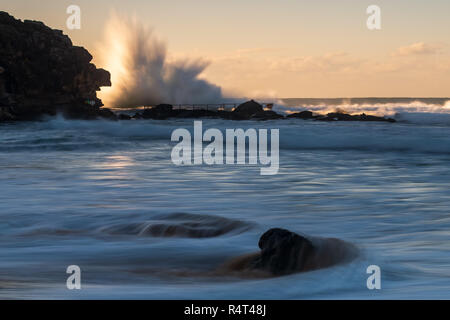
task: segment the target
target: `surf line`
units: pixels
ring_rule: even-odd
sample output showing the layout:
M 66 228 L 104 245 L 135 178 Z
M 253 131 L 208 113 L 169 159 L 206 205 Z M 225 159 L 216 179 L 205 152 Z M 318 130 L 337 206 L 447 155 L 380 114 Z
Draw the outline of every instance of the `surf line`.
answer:
M 224 137 L 222 131 L 216 128 L 210 128 L 203 132 L 203 126 L 202 121 L 194 121 L 193 136 L 193 140 L 190 131 L 184 128 L 175 129 L 172 133 L 171 138 L 171 142 L 179 142 L 173 148 L 171 154 L 171 159 L 174 164 L 178 166 L 185 165 L 200 165 L 204 164 L 211 165 L 246 165 L 244 164 L 256 165 L 259 163 L 263 167 L 259 169 L 261 175 L 274 175 L 278 173 L 279 169 L 279 129 L 270 129 L 270 139 L 268 139 L 268 129 L 258 129 L 250 128 L 244 131 L 242 128 L 225 130 L 225 154 L 224 151 Z M 210 142 L 204 149 L 203 142 Z M 270 155 L 268 152 L 268 145 L 270 141 Z

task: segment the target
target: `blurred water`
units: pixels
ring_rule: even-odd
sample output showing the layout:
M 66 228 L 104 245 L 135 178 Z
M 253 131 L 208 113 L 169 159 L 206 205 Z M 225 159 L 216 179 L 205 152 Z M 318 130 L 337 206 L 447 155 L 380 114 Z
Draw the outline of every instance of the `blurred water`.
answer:
M 175 167 L 170 160 L 172 130 L 179 127 L 192 128 L 193 122 L 188 120 L 112 122 L 52 120 L 42 122 L 0 125 L 0 298 L 150 298 L 228 299 L 403 298 L 450 298 L 450 230 L 450 170 L 450 139 L 448 126 L 399 123 L 326 123 L 297 120 L 262 122 L 203 121 L 204 127 L 231 128 L 280 128 L 280 170 L 277 176 L 260 176 L 258 166 L 201 166 Z M 361 256 L 352 263 L 312 272 L 264 280 L 209 277 L 205 275 L 230 257 L 256 251 L 259 236 L 270 227 L 281 227 L 308 235 L 339 238 L 356 244 L 361 250 Z M 208 238 L 158 238 L 138 235 L 110 234 L 101 231 L 108 227 L 145 222 L 158 216 L 178 212 L 200 215 L 211 215 L 244 221 L 252 225 L 249 230 Z M 66 267 L 75 264 L 82 269 L 82 290 L 66 290 Z M 368 291 L 366 267 L 373 264 L 380 265 L 382 274 L 382 290 Z

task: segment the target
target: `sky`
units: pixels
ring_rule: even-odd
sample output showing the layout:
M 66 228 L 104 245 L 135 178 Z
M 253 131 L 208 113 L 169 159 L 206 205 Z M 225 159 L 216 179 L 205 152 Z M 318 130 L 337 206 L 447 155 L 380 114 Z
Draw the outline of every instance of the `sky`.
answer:
M 229 0 L 225 1 L 209 0 L 89 0 L 0 0 L 0 10 L 9 12 L 17 18 L 43 21 L 52 28 L 61 29 L 73 40 L 74 44 L 86 47 L 95 56 L 104 35 L 104 29 L 113 11 L 133 16 L 152 28 L 159 38 L 167 44 L 169 55 L 174 58 L 202 58 L 210 63 L 201 76 L 222 88 L 226 94 L 237 96 L 290 98 L 313 97 L 450 97 L 450 0 L 426 0 L 314 0 Z M 69 30 L 66 26 L 67 15 L 66 8 L 73 3 L 81 8 L 81 30 Z M 366 23 L 369 16 L 366 12 L 368 5 L 378 5 L 381 10 L 381 30 L 368 30 Z

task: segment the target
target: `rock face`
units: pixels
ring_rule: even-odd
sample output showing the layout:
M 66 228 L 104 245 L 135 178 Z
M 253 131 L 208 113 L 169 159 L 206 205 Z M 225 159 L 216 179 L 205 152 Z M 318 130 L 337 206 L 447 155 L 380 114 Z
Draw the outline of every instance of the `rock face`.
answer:
M 97 69 L 95 65 L 91 63 L 92 57 L 88 51 L 81 47 L 73 46 L 71 40 L 59 30 L 54 30 L 46 26 L 41 22 L 24 20 L 24 22 L 17 20 L 5 12 L 0 12 L 0 120 L 32 120 L 46 114 L 53 115 L 60 112 L 71 118 L 83 118 L 88 119 L 100 117 L 106 113 L 99 108 L 104 104 L 96 97 L 96 92 L 103 86 L 111 86 L 110 73 L 102 69 Z M 110 112 L 106 112 L 108 117 L 112 117 Z

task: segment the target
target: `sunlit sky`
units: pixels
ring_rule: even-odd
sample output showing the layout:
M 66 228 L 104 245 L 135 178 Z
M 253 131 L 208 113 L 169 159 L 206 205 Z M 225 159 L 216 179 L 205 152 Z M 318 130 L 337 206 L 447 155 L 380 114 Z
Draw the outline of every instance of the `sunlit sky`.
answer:
M 393 1 L 335 0 L 229 0 L 225 1 L 207 0 L 70 0 L 0 0 L 0 9 L 8 12 L 17 18 L 39 20 L 54 28 L 61 29 L 70 36 L 75 44 L 84 46 L 95 56 L 96 45 L 102 39 L 104 26 L 113 9 L 124 14 L 135 15 L 142 21 L 153 27 L 158 36 L 167 43 L 169 52 L 174 57 L 199 57 L 207 60 L 211 63 L 202 76 L 223 88 L 225 92 L 249 96 L 300 97 L 374 97 L 379 96 L 450 97 L 450 0 L 397 0 Z M 66 25 L 66 8 L 71 4 L 80 5 L 82 12 L 82 30 L 67 30 Z M 371 31 L 366 28 L 366 8 L 373 4 L 381 6 L 382 30 Z

